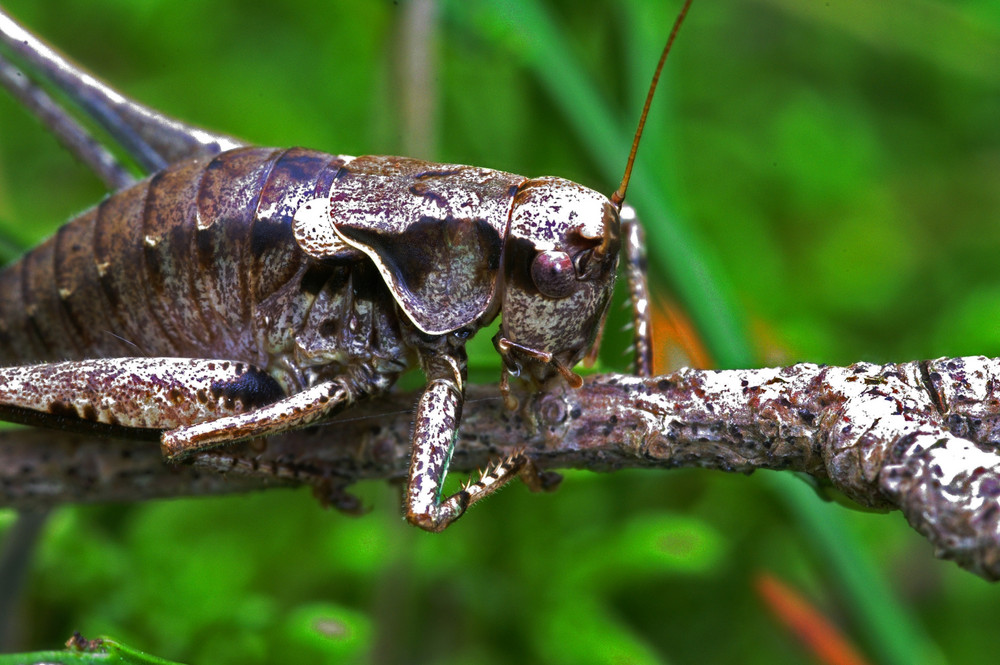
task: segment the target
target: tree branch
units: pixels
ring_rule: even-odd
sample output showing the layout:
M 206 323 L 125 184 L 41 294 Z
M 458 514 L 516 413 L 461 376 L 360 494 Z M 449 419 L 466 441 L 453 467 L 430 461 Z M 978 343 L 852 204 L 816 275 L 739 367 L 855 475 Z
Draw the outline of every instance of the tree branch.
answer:
M 474 387 L 470 391 L 451 469 L 468 472 L 521 446 L 542 469 L 573 468 L 608 471 L 629 467 L 671 468 L 693 466 L 748 473 L 760 468 L 804 472 L 834 487 L 864 506 L 901 509 L 911 525 L 935 545 L 936 553 L 991 581 L 1000 580 L 1000 458 L 996 451 L 1000 413 L 1000 360 L 973 357 L 884 365 L 861 363 L 842 368 L 802 364 L 784 368 L 716 371 L 684 369 L 669 375 L 646 379 L 614 374 L 589 377 L 581 390 L 562 388 L 535 395 L 519 394 L 521 409 L 506 412 L 494 388 Z M 343 488 L 360 479 L 402 479 L 406 472 L 414 395 L 405 394 L 358 406 L 326 426 L 198 455 L 190 464 L 172 467 L 161 463 L 156 445 L 34 430 L 0 433 L 0 505 L 34 508 L 70 501 L 137 500 L 156 496 L 214 494 L 275 486 L 312 485 L 323 500 L 347 511 L 357 507 Z

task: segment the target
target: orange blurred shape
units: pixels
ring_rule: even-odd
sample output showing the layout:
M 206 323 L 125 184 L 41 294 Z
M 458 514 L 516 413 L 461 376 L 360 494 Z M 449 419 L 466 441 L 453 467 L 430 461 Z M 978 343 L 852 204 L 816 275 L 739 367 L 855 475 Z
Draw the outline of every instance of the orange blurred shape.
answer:
M 752 317 L 750 321 L 750 332 L 752 341 L 763 365 L 769 367 L 789 364 L 800 358 L 800 354 L 790 346 L 788 341 L 776 330 L 774 326 L 765 320 L 758 317 Z
M 702 369 L 711 369 L 714 363 L 693 325 L 691 321 L 677 303 L 661 297 L 652 300 L 652 335 L 655 342 L 653 346 L 653 375 L 664 374 L 685 366 Z
M 818 662 L 830 665 L 869 665 L 869 661 L 865 659 L 833 623 L 824 615 L 814 607 L 801 595 L 769 573 L 763 572 L 756 576 L 755 587 L 758 594 L 778 620 L 804 644 L 815 656 Z

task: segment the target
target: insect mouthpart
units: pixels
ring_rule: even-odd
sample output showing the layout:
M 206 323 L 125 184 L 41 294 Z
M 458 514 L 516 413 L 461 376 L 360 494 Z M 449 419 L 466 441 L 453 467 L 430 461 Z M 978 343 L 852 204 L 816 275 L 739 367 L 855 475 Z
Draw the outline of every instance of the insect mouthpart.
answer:
M 614 286 L 621 240 L 621 229 L 618 211 L 604 195 L 563 179 L 549 177 L 525 181 L 515 197 L 505 246 L 502 294 L 502 325 L 493 343 L 505 361 L 504 385 L 507 375 L 520 376 L 541 385 L 559 375 L 573 387 L 582 386 L 582 379 L 571 370 L 592 346 L 602 326 Z

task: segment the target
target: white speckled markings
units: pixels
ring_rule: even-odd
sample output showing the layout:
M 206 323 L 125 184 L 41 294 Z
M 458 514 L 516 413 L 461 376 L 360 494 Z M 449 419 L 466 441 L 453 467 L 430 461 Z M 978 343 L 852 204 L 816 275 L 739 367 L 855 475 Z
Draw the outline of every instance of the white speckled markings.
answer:
M 0 408 L 21 413 L 8 413 L 10 419 L 71 428 L 95 423 L 115 427 L 161 430 L 249 411 L 280 398 L 283 392 L 270 376 L 247 364 L 228 361 L 130 357 L 124 358 L 100 359 L 0 368 Z
M 781 368 L 713 371 L 684 369 L 667 376 L 644 380 L 616 377 L 588 382 L 600 397 L 596 410 L 568 400 L 564 411 L 590 414 L 574 422 L 570 435 L 578 447 L 584 435 L 617 436 L 619 449 L 654 466 L 700 466 L 745 473 L 761 468 L 804 471 L 826 480 L 863 506 L 900 509 L 913 527 L 935 544 L 936 553 L 988 579 L 1000 580 L 1000 404 L 1000 361 L 979 356 L 882 365 L 859 363 L 844 368 L 802 364 Z
M 226 444 L 257 437 L 270 435 L 305 427 L 349 405 L 352 399 L 350 391 L 342 381 L 331 380 L 310 387 L 284 398 L 251 411 L 227 416 L 183 426 L 164 433 L 161 442 L 161 450 L 167 460 L 180 460 L 193 453 Z
M 939 415 L 935 423 L 898 438 L 887 455 L 879 475 L 881 490 L 903 511 L 911 525 L 934 544 L 936 556 L 953 560 L 960 565 L 990 580 L 1000 580 L 1000 457 L 997 453 L 1000 394 L 1000 365 L 997 360 L 980 356 L 929 361 L 920 365 L 920 378 L 932 397 Z
M 528 464 L 527 459 L 519 450 L 484 470 L 477 481 L 467 481 L 462 489 L 449 497 L 442 499 L 442 485 L 454 450 L 457 428 L 462 416 L 465 387 L 465 359 L 464 350 L 455 355 L 435 354 L 423 356 L 421 360 L 428 378 L 428 383 L 418 402 L 414 422 L 413 440 L 406 497 L 405 514 L 410 522 L 428 531 L 439 532 L 461 516 L 470 505 L 488 496 L 511 480 Z

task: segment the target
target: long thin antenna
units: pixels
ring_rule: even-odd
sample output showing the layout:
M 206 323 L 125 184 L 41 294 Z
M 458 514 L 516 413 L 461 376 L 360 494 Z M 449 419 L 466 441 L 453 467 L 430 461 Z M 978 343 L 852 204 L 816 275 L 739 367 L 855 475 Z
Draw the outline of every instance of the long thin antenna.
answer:
M 686 0 L 676 19 L 657 66 L 648 92 L 631 149 L 624 175 L 619 187 L 611 196 L 611 202 L 620 210 L 623 203 L 630 178 L 639 143 L 654 93 L 663 67 L 675 38 L 693 0 Z

